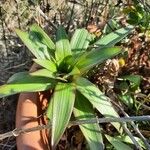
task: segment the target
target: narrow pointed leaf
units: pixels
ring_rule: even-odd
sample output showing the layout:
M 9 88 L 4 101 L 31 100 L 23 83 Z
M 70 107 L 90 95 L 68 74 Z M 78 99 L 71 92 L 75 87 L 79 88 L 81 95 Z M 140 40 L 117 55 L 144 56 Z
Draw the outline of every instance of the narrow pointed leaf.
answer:
M 51 99 L 48 105 L 48 107 L 46 111 L 46 115 L 49 120 L 51 121 L 53 117 L 53 99 Z
M 57 61 L 60 62 L 67 56 L 71 55 L 71 49 L 70 45 L 65 29 L 61 26 L 60 26 L 57 31 L 56 36 L 56 47 L 55 56 Z
M 104 148 L 103 141 L 101 133 L 101 130 L 99 124 L 84 124 L 79 126 L 87 141 L 91 150 L 103 150 Z M 96 116 L 95 116 L 93 108 L 89 101 L 82 95 L 78 92 L 76 96 L 75 104 L 73 113 L 77 120 L 86 120 L 96 118 Z
M 30 75 L 35 76 L 45 77 L 52 78 L 56 78 L 56 77 L 53 72 L 50 71 L 46 69 L 41 69 L 39 70 L 38 70 L 34 72 L 30 73 Z
M 74 54 L 77 54 L 81 52 L 82 51 L 84 51 L 88 48 L 89 44 L 90 40 L 91 42 L 91 37 L 90 33 L 87 33 L 89 32 L 85 29 L 77 29 L 73 35 L 71 39 L 70 46 L 71 44 L 71 49 Z
M 56 64 L 52 61 L 51 60 L 41 59 L 33 59 L 34 61 L 35 62 L 41 66 L 47 69 L 52 72 L 56 72 L 57 70 Z
M 29 76 L 29 72 L 27 71 L 25 72 L 21 72 L 13 74 L 8 80 L 7 83 L 11 83 L 17 81 L 21 80 L 20 81 L 25 77 L 28 77 Z
M 55 46 L 51 39 L 49 38 L 47 34 L 43 31 L 41 27 L 40 28 L 37 24 L 33 24 L 30 28 L 29 34 L 30 38 L 32 41 L 33 42 L 37 45 L 39 46 L 39 50 L 43 52 L 45 57 L 45 58 L 50 59 L 52 58 L 50 57 L 54 57 Z
M 88 70 L 94 66 L 101 63 L 106 60 L 120 53 L 121 52 L 121 48 L 117 47 L 112 47 L 114 48 L 108 48 L 96 49 L 86 53 L 86 54 L 83 55 L 79 58 L 77 63 L 76 66 L 83 72 Z
M 34 38 L 30 36 L 29 33 L 22 31 L 18 29 L 17 29 L 15 30 L 17 34 L 23 42 L 28 48 L 36 58 L 44 59 L 45 57 L 44 53 L 41 51 L 46 48 L 45 47 L 43 44 L 41 47 L 37 44 L 36 45 L 36 41 L 32 40 Z
M 55 48 L 55 45 L 48 35 L 47 35 L 41 27 L 36 24 L 33 24 L 30 29 L 32 31 L 37 33 L 37 37 L 38 35 L 41 40 L 41 43 L 45 44 L 48 48 L 49 48 L 50 52 L 54 52 Z
M 114 137 L 112 137 L 108 135 L 105 134 L 105 136 L 109 142 L 113 145 L 116 150 L 121 150 L 119 149 L 124 150 L 133 150 L 133 149 L 129 147 L 129 146 L 118 139 Z
M 54 73 L 46 69 L 42 69 L 38 70 L 29 74 L 32 76 L 34 76 L 45 77 L 57 80 L 67 81 L 63 78 L 59 77 Z
M 90 102 L 100 113 L 106 117 L 119 117 L 119 116 L 113 107 L 108 97 L 107 97 L 92 83 L 86 79 L 81 77 L 79 78 L 78 78 L 76 82 L 77 86 L 77 90 L 81 92 L 81 94 L 85 96 Z M 119 132 L 123 132 L 122 131 L 121 127 L 119 123 L 112 123 Z
M 128 135 L 120 135 L 122 136 L 117 136 L 116 138 L 121 141 L 129 144 L 133 144 L 134 145 L 133 141 L 131 139 Z M 134 136 L 135 139 L 142 148 L 146 149 L 146 148 L 142 140 L 138 137 L 136 137 Z
M 80 75 L 80 70 L 76 67 L 74 67 L 71 72 L 65 75 L 64 77 L 65 79 L 69 77 L 70 76 L 75 76 Z
M 133 26 L 127 26 L 129 27 L 122 28 L 110 33 L 110 34 L 107 35 L 98 40 L 96 43 L 93 44 L 96 45 L 102 48 L 105 47 L 111 47 L 113 46 L 127 36 L 134 28 Z
M 64 132 L 69 122 L 73 109 L 75 98 L 75 90 L 73 85 L 71 84 L 64 83 L 60 83 L 57 85 L 56 86 L 53 97 L 53 105 L 52 103 L 53 110 L 52 127 L 52 133 L 51 142 L 52 148 L 55 148 L 60 139 Z
M 30 75 L 26 72 L 21 72 L 23 73 L 18 73 L 12 76 L 9 80 L 7 84 L 0 86 L 0 98 L 2 97 L 11 95 L 22 92 L 30 92 L 41 91 L 49 89 L 54 87 L 55 83 L 54 80 L 48 78 L 42 77 L 34 77 Z
M 52 54 L 52 49 L 50 51 L 50 48 L 46 45 L 47 43 L 45 41 L 45 36 L 40 33 L 42 32 L 35 31 L 35 28 L 32 29 L 32 26 L 31 29 L 29 32 L 25 32 L 18 29 L 15 30 L 17 34 L 23 42 L 33 54 L 36 58 L 46 59 L 50 59 L 51 57 L 51 53 L 54 57 L 54 52 Z M 52 46 L 52 47 L 56 48 L 53 46 Z

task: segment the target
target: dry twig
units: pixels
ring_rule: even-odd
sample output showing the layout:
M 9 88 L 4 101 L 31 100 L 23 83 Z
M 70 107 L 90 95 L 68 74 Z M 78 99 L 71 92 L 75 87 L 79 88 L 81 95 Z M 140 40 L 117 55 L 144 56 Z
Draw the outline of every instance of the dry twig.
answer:
M 41 7 L 37 7 L 36 9 L 47 22 L 56 30 L 57 29 L 56 25 L 52 22 L 50 20 L 44 13 L 40 8 Z
M 144 136 L 143 136 L 138 127 L 132 120 L 130 123 L 132 126 L 134 130 L 137 134 L 142 140 L 145 145 L 146 146 L 148 150 L 150 150 L 150 145 Z M 128 118 L 130 118 L 128 114 L 124 111 L 122 107 L 118 105 L 115 101 L 111 101 L 115 106 L 119 108 L 124 115 L 125 116 Z M 147 121 L 148 121 L 148 120 L 147 119 Z
M 71 121 L 69 124 L 69 126 L 79 125 L 86 124 L 103 123 L 116 122 L 124 123 L 125 122 L 142 121 L 150 121 L 150 115 L 146 116 L 135 116 L 129 117 L 113 118 L 95 118 L 88 120 L 83 120 Z M 14 137 L 21 135 L 19 134 L 24 134 L 29 132 L 33 132 L 39 130 L 47 129 L 51 128 L 51 124 L 50 123 L 46 125 L 40 125 L 32 128 L 22 129 L 24 128 L 17 129 L 13 129 L 15 130 L 2 134 L 0 134 L 0 140 L 2 140 L 9 137 L 16 136 Z

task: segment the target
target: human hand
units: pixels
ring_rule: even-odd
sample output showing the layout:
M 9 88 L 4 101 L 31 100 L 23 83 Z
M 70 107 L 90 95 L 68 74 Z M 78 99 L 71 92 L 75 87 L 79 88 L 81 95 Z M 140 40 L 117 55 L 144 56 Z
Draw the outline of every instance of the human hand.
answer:
M 41 115 L 43 111 L 43 108 L 46 107 L 48 101 L 49 93 L 50 92 L 37 92 L 33 93 L 21 93 L 19 97 L 18 102 L 16 114 L 16 128 L 30 128 L 35 127 L 42 124 L 46 124 L 46 120 L 45 120 L 43 115 Z M 17 142 L 17 149 L 20 150 L 47 150 L 49 149 L 48 145 L 47 130 L 38 131 L 40 130 L 36 131 L 19 135 L 16 140 Z M 36 64 L 33 64 L 29 72 L 37 71 L 36 70 L 40 67 Z

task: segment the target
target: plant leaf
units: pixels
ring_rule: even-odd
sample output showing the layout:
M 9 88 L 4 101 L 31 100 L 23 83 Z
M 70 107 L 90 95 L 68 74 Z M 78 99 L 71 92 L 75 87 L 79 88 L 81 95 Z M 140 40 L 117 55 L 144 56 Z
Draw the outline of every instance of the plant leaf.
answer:
M 77 86 L 77 90 L 81 92 L 81 94 L 85 96 L 100 113 L 106 117 L 119 117 L 119 116 L 113 107 L 108 97 L 107 97 L 92 83 L 86 79 L 81 77 L 79 77 L 76 81 Z M 122 127 L 121 129 L 120 123 L 112 123 L 112 125 L 114 125 L 117 130 L 121 133 L 122 131 Z
M 131 83 L 131 88 L 135 88 L 139 87 L 139 86 L 141 82 L 141 76 L 137 75 L 134 75 L 130 74 L 132 75 L 127 75 L 120 77 L 125 80 L 129 80 Z
M 121 52 L 121 48 L 117 47 L 112 47 L 114 48 L 108 48 L 96 49 L 86 53 L 87 54 L 84 54 L 79 58 L 77 63 L 76 64 L 76 65 L 81 71 L 82 72 L 89 70 L 91 68 L 96 65 L 101 63 L 109 58 L 110 58 L 120 53 Z
M 52 148 L 56 148 L 55 147 L 59 141 L 65 130 L 69 122 L 73 109 L 75 98 L 75 89 L 73 85 L 71 84 L 64 83 L 60 83 L 57 85 L 56 86 L 53 97 L 53 102 L 52 106 L 53 110 L 52 127 L 52 133 L 51 142 Z
M 56 65 L 53 61 L 44 59 L 33 59 L 34 61 L 35 62 L 41 66 L 45 68 L 54 73 L 55 71 L 56 73 L 57 69 Z
M 50 52 L 54 52 L 55 50 L 55 45 L 48 35 L 47 35 L 41 27 L 36 24 L 33 24 L 30 28 L 30 30 L 37 33 L 37 36 L 39 36 L 41 41 L 41 43 L 45 44 L 48 48 L 49 48 Z
M 25 77 L 29 75 L 29 72 L 27 71 L 25 72 L 21 72 L 13 74 L 8 80 L 7 82 L 8 84 L 13 82 L 21 80 Z
M 71 39 L 70 46 L 71 44 L 71 49 L 74 54 L 81 53 L 79 52 L 84 51 L 88 48 L 89 44 L 90 40 L 91 42 L 91 37 L 90 33 L 87 33 L 89 32 L 85 29 L 77 29 L 73 35 Z
M 50 122 L 52 120 L 53 116 L 53 99 L 51 99 L 48 105 L 48 107 L 46 111 L 46 115 L 49 120 L 50 118 Z
M 71 49 L 70 45 L 65 29 L 61 26 L 60 26 L 57 31 L 56 34 L 56 48 L 55 55 L 56 59 L 58 62 L 59 63 L 66 57 L 70 55 L 71 55 Z
M 129 147 L 129 146 L 118 139 L 114 137 L 112 137 L 108 135 L 105 134 L 105 136 L 109 142 L 113 145 L 116 150 L 121 150 L 119 149 L 124 150 L 133 150 L 133 149 Z
M 97 46 L 102 48 L 105 47 L 111 47 L 113 46 L 120 41 L 130 33 L 134 28 L 134 27 L 130 25 L 124 28 L 119 29 L 113 32 L 112 32 L 109 34 L 105 36 L 100 39 L 95 43 L 94 44 L 94 45 L 98 45 Z
M 107 34 L 112 33 L 112 31 L 114 31 L 120 28 L 121 28 L 121 26 L 119 22 L 118 23 L 116 19 L 110 19 L 106 25 L 105 24 L 104 28 L 102 32 L 104 36 Z
M 22 73 L 17 73 L 15 74 L 9 79 L 7 84 L 0 86 L 0 98 L 6 96 L 11 95 L 22 92 L 30 92 L 43 91 L 54 87 L 55 83 L 55 81 L 49 78 L 41 77 L 34 77 L 30 75 L 26 72 L 20 72 Z
M 34 24 L 30 27 L 30 31 L 29 33 L 21 31 L 22 30 L 16 29 L 16 32 L 21 39 L 34 55 L 38 58 L 46 58 L 50 59 L 50 55 L 53 54 L 54 56 L 54 52 L 55 46 L 51 39 L 49 37 L 43 30 L 43 29 L 36 24 Z
M 38 70 L 29 74 L 32 76 L 34 76 L 45 77 L 58 80 L 66 81 L 66 79 L 59 77 L 54 73 L 46 69 L 42 69 Z
M 134 145 L 133 141 L 131 139 L 128 135 L 120 135 L 122 136 L 117 136 L 116 139 L 118 139 L 123 142 L 130 143 L 128 144 L 133 144 Z M 142 140 L 138 137 L 136 137 L 134 136 L 135 139 L 142 148 L 146 149 L 146 148 Z
M 55 78 L 53 79 L 57 78 L 55 77 L 54 73 L 46 69 L 42 69 L 38 70 L 34 72 L 30 73 L 30 75 L 35 76 L 46 77 L 51 78 Z
M 103 150 L 104 148 L 102 136 L 101 134 L 101 130 L 99 124 L 84 124 L 79 126 L 85 137 L 89 145 L 90 149 L 95 150 Z M 76 96 L 75 104 L 73 113 L 77 120 L 85 120 L 89 119 L 90 120 L 92 118 L 96 118 L 95 113 L 94 115 L 94 110 L 92 106 L 86 98 L 78 92 Z
M 30 38 L 29 34 L 26 32 L 22 31 L 18 29 L 15 30 L 15 31 L 20 38 L 23 42 L 28 48 L 36 58 L 43 58 L 41 59 L 45 58 L 44 54 L 40 51 L 39 50 L 39 46 L 34 43 Z
M 74 67 L 70 73 L 66 74 L 63 78 L 65 79 L 69 77 L 70 76 L 76 76 L 80 75 L 80 70 L 76 67 Z
M 131 94 L 129 93 L 122 94 L 124 93 L 120 94 L 117 95 L 120 101 L 124 103 L 124 104 L 128 106 L 129 109 L 133 109 L 134 104 L 134 100 Z

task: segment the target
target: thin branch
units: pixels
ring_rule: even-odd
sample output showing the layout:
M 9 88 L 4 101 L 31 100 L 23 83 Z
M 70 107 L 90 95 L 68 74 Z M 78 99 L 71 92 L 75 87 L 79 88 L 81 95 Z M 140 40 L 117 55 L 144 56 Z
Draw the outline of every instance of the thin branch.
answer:
M 9 71 L 7 70 L 18 68 L 26 65 L 28 62 L 27 62 L 13 66 L 3 69 L 1 70 L 4 71 Z
M 136 140 L 135 138 L 129 129 L 128 129 L 126 124 L 124 123 L 123 122 L 122 126 L 124 130 L 130 138 L 136 147 L 137 150 L 142 150 L 142 149 L 139 144 Z
M 74 2 L 71 10 L 70 18 L 68 22 L 68 23 L 66 30 L 68 34 L 70 27 L 72 19 L 74 12 L 75 4 Z
M 116 103 L 117 98 L 118 99 L 116 95 L 117 94 L 111 93 L 114 91 L 110 91 L 110 93 L 108 93 L 108 97 L 109 96 L 112 103 L 112 105 L 113 103 L 115 107 L 116 106 L 121 112 L 125 117 L 129 117 L 130 118 L 129 116 L 124 110 L 118 103 Z M 143 136 L 138 127 L 132 120 L 131 122 L 129 122 L 132 126 L 134 130 L 141 139 L 145 145 L 147 149 L 150 149 L 150 145 L 145 137 Z
M 94 4 L 94 0 L 92 0 L 90 9 L 88 18 L 86 23 L 86 27 L 87 27 L 91 18 L 92 13 Z
M 123 122 L 141 121 L 150 121 L 150 115 L 146 116 L 135 116 L 129 117 L 113 118 L 95 118 L 88 120 L 83 120 L 71 121 L 69 124 L 69 126 L 79 125 L 86 124 L 103 123 L 116 122 L 124 123 Z M 0 134 L 0 140 L 2 140 L 6 138 L 14 136 L 16 137 L 20 135 L 20 134 L 24 134 L 29 132 L 33 132 L 39 130 L 47 129 L 51 128 L 51 124 L 50 123 L 46 125 L 40 125 L 32 128 L 22 129 L 24 128 L 17 129 L 13 129 L 15 130 L 2 134 Z
M 36 9 L 47 22 L 56 30 L 57 30 L 57 26 L 52 22 L 50 20 L 44 13 L 40 8 L 41 7 L 37 7 Z
M 82 6 L 86 6 L 83 4 L 79 2 L 81 1 L 72 0 L 68 1 L 68 2 Z
M 50 124 L 44 125 L 43 124 L 35 127 L 25 129 L 21 128 L 17 129 L 17 128 L 12 131 L 4 133 L 5 134 L 0 134 L 0 140 L 2 140 L 9 137 L 14 137 L 12 136 L 16 137 L 20 135 L 21 134 L 23 134 L 36 131 L 39 130 L 47 129 L 51 127 L 51 125 Z
M 89 124 L 98 123 L 102 123 L 117 122 L 121 123 L 125 122 L 140 121 L 150 121 L 150 115 L 146 115 L 148 116 L 137 116 L 127 117 L 113 118 L 115 117 L 109 118 L 101 118 L 95 119 L 95 118 L 88 120 L 82 120 L 72 121 L 71 120 L 70 125 L 76 125 Z
M 19 29 L 21 29 L 21 23 L 19 15 L 19 9 L 18 2 L 19 1 L 15 0 L 17 12 L 17 16 Z
M 142 140 L 143 142 L 147 148 L 148 149 L 150 149 L 150 145 L 144 136 L 143 136 L 138 127 L 132 120 L 130 123 L 132 126 L 134 130 L 137 134 Z M 115 106 L 119 108 L 124 115 L 125 116 L 129 118 L 130 118 L 128 114 L 123 110 L 121 106 L 118 105 L 120 104 L 118 104 L 114 101 L 111 100 L 111 101 Z
M 5 19 L 4 21 L 3 17 L 1 17 L 2 29 L 2 40 L 4 40 L 4 45 L 8 56 L 8 51 L 7 40 L 6 36 L 5 25 L 4 26 L 5 22 Z M 0 7 L 0 14 L 2 10 L 2 7 Z

